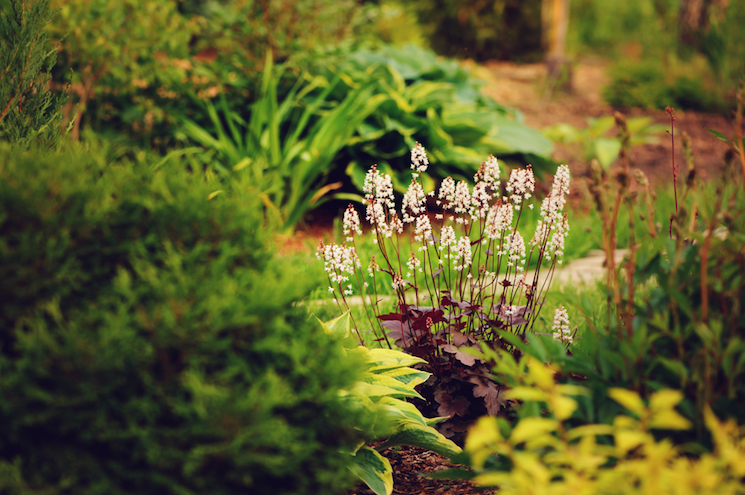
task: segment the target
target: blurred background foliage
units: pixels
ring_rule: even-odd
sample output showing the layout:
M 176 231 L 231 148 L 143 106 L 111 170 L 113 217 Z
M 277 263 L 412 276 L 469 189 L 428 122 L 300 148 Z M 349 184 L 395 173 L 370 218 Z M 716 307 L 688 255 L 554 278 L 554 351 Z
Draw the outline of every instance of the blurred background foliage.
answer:
M 48 27 L 52 44 L 57 44 L 57 62 L 52 71 L 52 90 L 70 94 L 62 110 L 63 124 L 71 124 L 71 138 L 78 140 L 86 127 L 100 135 L 129 140 L 133 147 L 162 153 L 189 148 L 190 163 L 232 176 L 250 160 L 263 178 L 255 187 L 288 229 L 309 211 L 330 199 L 358 199 L 364 171 L 373 163 L 392 175 L 399 191 L 407 186 L 408 151 L 418 140 L 429 150 L 436 173 L 426 179 L 436 181 L 447 175 L 469 179 L 485 157 L 493 153 L 510 165 L 532 164 L 537 172 L 553 172 L 551 141 L 577 141 L 563 133 L 549 132 L 545 137 L 522 123 L 521 113 L 481 94 L 481 81 L 451 57 L 485 60 L 497 58 L 521 62 L 540 61 L 545 45 L 540 22 L 548 1 L 358 0 L 166 0 L 109 2 L 104 0 L 51 0 L 51 6 L 58 9 Z M 742 66 L 745 54 L 745 37 L 737 27 L 745 21 L 745 7 L 740 2 L 676 0 L 633 0 L 616 4 L 595 0 L 571 0 L 566 55 L 570 63 L 589 56 L 611 58 L 610 83 L 604 90 L 605 101 L 620 107 L 663 108 L 668 105 L 702 111 L 727 111 L 734 100 L 734 75 Z M 343 136 L 332 145 L 313 136 L 329 112 L 341 112 L 366 107 L 364 118 L 347 121 L 340 116 L 324 135 Z M 297 167 L 302 167 L 303 197 L 291 199 L 297 186 L 290 178 Z M 584 153 L 601 157 L 618 148 L 610 142 L 602 149 Z M 296 146 L 290 165 L 280 165 L 292 146 Z M 265 71 L 268 59 L 274 69 Z M 271 96 L 263 88 L 273 87 Z

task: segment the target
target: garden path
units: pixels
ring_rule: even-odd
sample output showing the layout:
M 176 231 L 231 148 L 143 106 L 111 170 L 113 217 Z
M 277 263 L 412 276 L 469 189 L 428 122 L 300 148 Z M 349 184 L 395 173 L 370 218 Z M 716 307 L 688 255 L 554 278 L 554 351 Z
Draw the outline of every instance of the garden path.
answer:
M 511 62 L 493 61 L 480 65 L 470 64 L 474 75 L 487 81 L 482 92 L 493 97 L 502 104 L 519 109 L 523 114 L 527 124 L 538 129 L 564 122 L 580 129 L 587 125 L 587 118 L 595 118 L 613 114 L 614 109 L 602 99 L 602 88 L 611 81 L 607 74 L 610 63 L 608 59 L 586 58 L 575 62 L 573 68 L 573 86 L 570 92 L 558 87 L 548 88 L 545 65 L 541 63 L 520 65 Z M 723 166 L 723 158 L 728 149 L 726 144 L 714 138 L 706 129 L 715 129 L 730 137 L 733 133 L 732 123 L 724 115 L 676 110 L 676 132 L 685 130 L 691 137 L 696 166 L 702 179 L 717 177 Z M 639 168 L 646 173 L 653 185 L 659 185 L 671 180 L 670 139 L 664 134 L 656 144 L 641 145 L 632 148 L 630 155 L 632 166 Z M 569 164 L 575 178 L 586 173 L 587 167 L 579 147 L 557 145 L 553 158 L 559 162 Z M 670 121 L 664 110 L 629 109 L 626 114 L 631 117 L 651 116 L 656 124 L 670 125 Z M 675 143 L 676 160 L 685 171 L 685 161 L 682 148 L 682 140 L 678 138 Z

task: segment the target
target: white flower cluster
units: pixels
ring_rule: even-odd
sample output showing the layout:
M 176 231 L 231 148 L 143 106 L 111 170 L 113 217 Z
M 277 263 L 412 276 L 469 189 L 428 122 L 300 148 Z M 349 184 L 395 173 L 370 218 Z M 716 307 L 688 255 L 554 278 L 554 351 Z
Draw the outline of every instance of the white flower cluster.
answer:
M 526 256 L 526 249 L 523 237 L 517 230 L 507 237 L 502 253 L 507 256 L 507 266 L 516 266 L 516 273 L 521 273 L 525 270 Z
M 426 171 L 428 167 L 429 162 L 424 148 L 418 141 L 414 147 L 411 151 L 411 168 L 417 172 L 421 173 Z
M 333 244 L 325 245 L 321 242 L 316 253 L 316 257 L 324 263 L 324 269 L 328 275 L 331 283 L 341 285 L 345 282 L 349 282 L 349 276 L 354 274 L 355 270 L 361 267 L 361 263 L 354 247 L 347 247 L 346 244 L 341 245 Z M 351 295 L 351 285 L 347 285 L 344 291 L 345 295 Z M 332 285 L 328 291 L 333 292 L 334 288 Z
M 410 270 L 406 277 L 410 277 L 417 271 L 422 272 L 421 266 L 422 264 L 420 260 L 416 257 L 415 253 L 412 253 L 406 263 L 407 267 Z
M 413 223 L 422 214 L 426 212 L 426 196 L 420 184 L 416 179 L 413 178 L 406 193 L 403 198 L 402 210 L 403 223 Z
M 456 188 L 455 182 L 452 177 L 448 176 L 441 182 L 437 200 L 436 203 L 439 206 L 444 206 L 442 207 L 448 210 L 454 201 Z
M 568 165 L 560 165 L 557 170 L 550 194 L 543 200 L 540 210 L 541 219 L 538 223 L 531 245 L 539 247 L 546 244 L 546 256 L 559 258 L 563 255 L 565 240 L 569 230 L 568 220 L 563 210 L 566 203 L 566 197 L 569 193 L 570 173 Z
M 522 201 L 530 198 L 535 189 L 535 178 L 531 166 L 529 165 L 524 169 L 513 169 L 510 176 L 507 186 L 505 188 L 510 195 L 510 199 L 515 205 L 515 209 L 519 209 Z
M 456 185 L 454 197 L 450 206 L 455 214 L 460 215 L 464 215 L 457 218 L 455 222 L 462 223 L 468 222 L 464 219 L 465 214 L 471 216 L 473 211 L 471 194 L 467 182 L 463 181 L 459 181 Z
M 513 207 L 508 203 L 498 202 L 490 208 L 486 221 L 486 234 L 489 240 L 498 240 L 503 234 L 505 232 L 511 229 L 513 218 Z
M 374 234 L 379 233 L 388 239 L 392 235 L 393 227 L 387 223 L 387 218 L 391 216 L 395 215 L 395 205 L 393 189 L 391 177 L 386 174 L 382 174 L 377 170 L 377 166 L 373 165 L 366 175 L 363 186 L 363 191 L 365 195 L 366 205 L 366 219 L 374 228 Z
M 479 170 L 474 177 L 475 183 L 482 182 L 492 185 L 495 190 L 499 187 L 500 168 L 497 159 L 492 155 L 490 155 L 487 160 L 483 162 Z
M 343 234 L 347 241 L 351 242 L 355 233 L 358 235 L 362 235 L 361 224 L 359 216 L 357 212 L 354 208 L 351 203 L 350 203 L 344 213 L 343 220 Z
M 457 271 L 467 270 L 471 265 L 472 261 L 471 240 L 466 236 L 461 236 L 453 249 L 451 246 L 451 257 L 454 263 L 453 268 Z
M 563 306 L 560 306 L 555 312 L 552 329 L 553 331 L 553 338 L 567 344 L 571 343 L 573 339 L 570 331 L 568 314 L 566 310 Z
M 415 233 L 414 238 L 416 242 L 422 242 L 424 245 L 418 249 L 422 250 L 426 250 L 426 245 L 430 245 L 434 243 L 434 238 L 432 234 L 432 228 L 430 220 L 427 215 L 421 215 L 416 218 Z
M 371 259 L 370 263 L 368 265 L 368 273 L 371 278 L 374 278 L 375 271 L 376 272 L 380 271 L 380 268 L 376 260 L 375 256 L 372 256 Z

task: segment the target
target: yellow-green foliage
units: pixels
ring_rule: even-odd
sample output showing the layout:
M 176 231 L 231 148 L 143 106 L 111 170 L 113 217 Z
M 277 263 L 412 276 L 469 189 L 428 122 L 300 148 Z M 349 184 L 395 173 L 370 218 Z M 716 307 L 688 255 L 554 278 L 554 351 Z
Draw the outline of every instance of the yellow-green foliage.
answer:
M 745 474 L 745 430 L 733 421 L 720 422 L 708 408 L 705 413 L 706 424 L 713 436 L 715 449 L 696 458 L 673 444 L 668 439 L 656 440 L 651 430 L 676 430 L 690 428 L 689 422 L 675 411 L 675 406 L 684 398 L 679 391 L 661 390 L 651 395 L 647 404 L 636 392 L 617 388 L 609 389 L 609 396 L 629 411 L 629 415 L 618 415 L 612 425 L 593 424 L 570 427 L 568 420 L 578 405 L 572 397 L 586 393 L 581 386 L 555 384 L 552 369 L 532 358 L 526 358 L 528 365 L 520 386 L 513 388 L 509 394 L 513 400 L 544 402 L 551 414 L 524 418 L 511 429 L 504 422 L 492 417 L 483 417 L 470 429 L 465 448 L 476 474 L 475 483 L 484 486 L 500 486 L 500 495 L 571 495 L 621 494 L 626 495 L 745 494 L 745 485 L 741 481 Z

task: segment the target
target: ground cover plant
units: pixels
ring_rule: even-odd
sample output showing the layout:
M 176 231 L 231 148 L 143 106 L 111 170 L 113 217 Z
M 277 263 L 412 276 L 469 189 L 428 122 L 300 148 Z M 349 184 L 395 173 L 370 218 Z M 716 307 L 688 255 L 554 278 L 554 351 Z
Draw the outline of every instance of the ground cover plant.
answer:
M 493 347 L 516 349 L 515 343 L 524 341 L 531 331 L 540 312 L 553 270 L 560 264 L 569 227 L 564 210 L 570 180 L 567 166 L 559 167 L 551 191 L 541 203 L 539 221 L 532 239 L 526 243 L 518 227 L 523 210 L 532 207 L 530 199 L 535 189 L 535 179 L 530 168 L 514 169 L 503 190 L 499 180 L 500 170 L 496 158 L 490 156 L 476 173 L 473 193 L 465 181 L 444 180 L 438 193 L 425 194 L 420 177 L 429 164 L 424 148 L 418 144 L 411 152 L 412 180 L 399 213 L 395 206 L 391 178 L 372 167 L 365 180 L 366 212 L 379 252 L 364 270 L 355 248 L 355 237 L 361 233 L 359 216 L 351 204 L 344 215 L 345 244 L 320 244 L 317 254 L 329 276 L 329 290 L 342 308 L 348 308 L 347 298 L 355 293 L 355 284 L 364 304 L 366 322 L 353 322 L 360 344 L 364 344 L 362 328 L 369 325 L 379 345 L 395 346 L 426 361 L 432 380 L 421 385 L 420 392 L 427 398 L 424 413 L 449 417 L 438 427 L 447 437 L 457 436 L 478 415 L 500 413 L 500 388 L 490 379 L 488 365 L 469 354 L 468 348 L 478 348 L 480 342 Z M 386 314 L 379 303 L 375 280 L 384 276 L 394 291 L 394 311 Z M 559 310 L 556 319 L 560 328 L 559 340 L 569 342 L 572 338 L 564 312 Z M 536 258 L 536 270 L 528 275 L 524 269 L 529 258 Z M 401 244 L 414 245 L 407 259 L 401 256 Z M 549 273 L 545 279 L 540 277 L 541 269 Z M 430 216 L 430 207 L 440 212 Z

